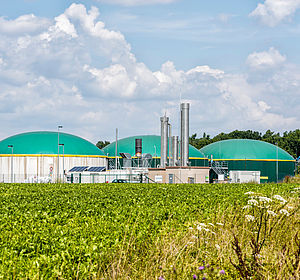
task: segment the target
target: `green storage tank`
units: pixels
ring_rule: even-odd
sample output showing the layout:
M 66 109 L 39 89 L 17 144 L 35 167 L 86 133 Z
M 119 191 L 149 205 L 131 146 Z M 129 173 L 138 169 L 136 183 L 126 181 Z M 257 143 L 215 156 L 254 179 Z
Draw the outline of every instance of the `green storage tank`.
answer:
M 132 156 L 136 155 L 135 154 L 135 139 L 142 139 L 142 152 L 143 154 L 147 153 L 152 155 L 153 159 L 150 167 L 157 167 L 160 163 L 160 155 L 161 137 L 156 135 L 142 135 L 140 136 L 134 136 L 125 138 L 118 140 L 118 149 L 117 154 L 122 153 L 128 153 Z M 197 149 L 191 145 L 189 145 L 189 159 L 191 163 L 191 166 L 208 166 L 208 159 Z M 115 158 L 115 151 L 116 143 L 114 142 L 103 148 L 104 153 L 110 158 Z M 121 166 L 122 164 L 122 158 L 121 160 Z
M 295 160 L 292 156 L 282 149 L 272 144 L 263 141 L 243 139 L 234 139 L 230 140 L 226 140 L 213 143 L 206 146 L 199 150 L 209 158 L 211 158 L 215 161 L 228 161 L 228 170 L 238 170 L 261 171 L 261 182 L 274 182 L 283 180 L 285 176 L 293 176 L 295 171 Z
M 107 158 L 103 152 L 90 142 L 80 137 L 62 132 L 58 132 L 41 131 L 33 132 L 23 133 L 12 136 L 0 141 L 0 182 L 31 182 L 42 179 L 53 182 L 65 180 L 66 174 L 70 169 L 76 166 L 103 167 L 107 167 Z M 59 135 L 59 144 L 58 142 Z
M 11 154 L 11 149 L 8 148 L 8 145 L 13 145 L 13 151 L 15 155 L 57 155 L 58 151 L 58 132 L 42 131 L 38 131 L 36 132 L 31 132 L 23 133 L 12 136 L 0 141 L 0 155 Z M 64 144 L 64 154 L 67 155 L 85 156 L 100 157 L 105 158 L 103 151 L 98 148 L 90 142 L 80 137 L 71 134 L 60 132 L 59 135 L 59 142 Z M 63 148 L 60 146 L 60 153 L 63 154 Z

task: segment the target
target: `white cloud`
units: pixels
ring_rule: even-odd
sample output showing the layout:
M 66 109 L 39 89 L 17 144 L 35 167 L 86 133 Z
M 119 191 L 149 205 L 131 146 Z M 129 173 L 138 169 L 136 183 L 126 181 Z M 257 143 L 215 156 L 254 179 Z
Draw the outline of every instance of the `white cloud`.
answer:
M 58 30 L 58 32 L 62 31 L 71 36 L 72 37 L 76 37 L 78 36 L 74 26 L 75 25 L 71 24 L 69 20 L 65 14 L 63 14 L 55 18 L 56 23 L 54 27 L 54 29 Z
M 96 68 L 92 69 L 87 66 L 84 67 L 84 70 L 88 72 L 94 76 L 99 84 L 99 88 L 105 93 L 113 94 L 119 96 L 130 97 L 134 94 L 137 87 L 137 83 L 134 79 L 130 79 L 126 69 L 123 65 L 115 64 L 111 66 L 102 70 Z
M 163 4 L 168 4 L 174 2 L 178 0 L 96 0 L 99 2 L 113 4 L 125 6 L 135 6 L 146 5 Z
M 270 109 L 271 109 L 271 105 L 270 107 L 266 102 L 262 101 L 259 101 L 258 104 L 262 111 L 264 111 L 264 112 Z
M 32 14 L 28 14 L 30 15 L 25 15 L 21 16 L 14 20 L 7 20 L 3 17 L 0 18 L 0 33 L 4 33 L 8 35 L 12 35 L 28 33 L 33 33 L 41 31 L 41 30 L 50 25 L 50 21 L 48 19 L 40 18 L 37 17 Z
M 115 127 L 119 127 L 122 136 L 159 133 L 159 117 L 162 112 L 169 112 L 175 132 L 178 125 L 178 105 L 180 97 L 191 102 L 191 132 L 231 129 L 291 129 L 299 125 L 300 99 L 299 89 L 300 79 L 300 70 L 296 67 L 286 66 L 286 58 L 273 48 L 268 51 L 249 55 L 247 62 L 252 69 L 259 69 L 263 73 L 270 68 L 276 69 L 267 80 L 257 82 L 256 80 L 249 82 L 247 74 L 229 74 L 222 70 L 213 68 L 207 65 L 199 65 L 186 71 L 177 68 L 172 61 L 165 62 L 158 71 L 153 72 L 144 63 L 138 62 L 123 34 L 107 29 L 99 17 L 99 11 L 95 7 L 88 10 L 82 4 L 72 4 L 64 13 L 54 18 L 49 25 L 43 25 L 44 19 L 39 19 L 43 28 L 31 34 L 16 34 L 12 35 L 0 30 L 0 100 L 1 128 L 0 137 L 4 137 L 21 131 L 55 129 L 58 124 L 63 124 L 66 131 L 90 138 L 94 141 L 111 138 Z
M 204 66 L 198 66 L 193 69 L 190 70 L 186 73 L 189 75 L 195 74 L 197 73 L 201 73 L 203 75 L 208 75 L 212 76 L 216 78 L 222 78 L 224 75 L 224 71 L 217 69 L 212 69 L 208 66 L 206 65 Z
M 271 27 L 276 25 L 282 21 L 286 19 L 290 19 L 292 15 L 296 12 L 296 10 L 300 8 L 300 0 L 265 0 L 264 4 L 259 3 L 255 10 L 249 16 L 256 17 L 263 23 Z
M 267 51 L 259 52 L 255 52 L 249 55 L 247 59 L 247 64 L 252 68 L 256 70 L 263 70 L 273 68 L 278 66 L 282 64 L 286 61 L 286 57 L 282 55 L 281 55 L 279 51 L 272 47 Z
M 223 23 L 228 23 L 228 21 L 234 16 L 230 14 L 226 14 L 222 13 L 218 15 L 217 19 L 221 21 Z

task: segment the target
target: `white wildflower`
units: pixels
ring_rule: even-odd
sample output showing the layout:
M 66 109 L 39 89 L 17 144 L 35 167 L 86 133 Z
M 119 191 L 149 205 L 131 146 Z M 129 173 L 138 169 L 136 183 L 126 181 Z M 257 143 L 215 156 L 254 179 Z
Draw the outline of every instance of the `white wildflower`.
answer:
M 220 226 L 224 226 L 224 224 L 222 223 L 217 222 L 216 224 Z
M 255 217 L 251 215 L 245 215 L 246 220 L 250 222 L 250 221 L 254 221 L 255 219 Z
M 257 206 L 258 205 L 258 201 L 254 199 L 250 199 L 249 201 L 248 199 L 248 203 L 247 201 L 248 205 L 252 205 Z
M 281 214 L 288 216 L 290 215 L 288 211 L 286 209 L 282 209 L 279 211 L 280 213 Z
M 280 202 L 284 204 L 285 203 L 288 201 L 286 200 L 282 197 L 279 195 L 274 195 L 273 198 L 280 201 Z
M 204 223 L 199 223 L 200 226 L 204 227 L 208 226 Z
M 207 224 L 210 225 L 214 227 L 214 224 L 210 223 Z
M 293 209 L 294 207 L 289 205 L 285 206 L 289 209 Z
M 197 230 L 201 231 L 202 229 L 202 227 L 201 226 L 197 226 Z
M 296 188 L 293 189 L 297 191 L 300 190 L 300 187 L 296 187 Z
M 267 209 L 267 213 L 271 216 L 277 216 L 277 215 L 274 211 L 268 210 Z
M 251 205 L 247 205 L 242 208 L 245 210 L 249 209 L 249 210 L 253 207 Z
M 264 203 L 268 203 L 272 202 L 272 199 L 271 199 L 267 197 L 258 197 L 259 201 Z
M 215 245 L 216 249 L 220 250 L 221 249 L 220 245 L 216 244 Z
M 246 192 L 245 195 L 255 195 L 255 192 L 249 191 L 250 192 Z
M 204 231 L 208 232 L 210 230 L 205 226 L 207 225 L 203 226 L 203 223 L 202 226 L 200 225 L 197 226 L 197 230 L 200 231 L 204 230 Z
M 189 230 L 193 230 L 194 228 L 193 227 L 189 227 Z

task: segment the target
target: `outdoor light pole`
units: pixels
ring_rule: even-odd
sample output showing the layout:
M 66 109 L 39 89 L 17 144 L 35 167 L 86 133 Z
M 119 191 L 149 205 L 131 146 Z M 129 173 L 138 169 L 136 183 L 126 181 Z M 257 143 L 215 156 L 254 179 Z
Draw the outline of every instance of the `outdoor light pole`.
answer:
M 62 124 L 61 126 L 60 124 L 58 127 L 58 156 L 57 171 L 57 183 L 59 180 L 59 151 L 60 153 L 59 148 L 59 133 L 61 128 L 63 128 Z
M 63 147 L 63 184 L 64 182 L 64 174 L 65 176 L 64 167 L 64 144 L 60 144 L 58 145 Z
M 8 145 L 8 148 L 11 148 L 12 153 L 10 154 L 12 155 L 11 158 L 11 183 L 15 182 L 14 181 L 13 166 L 13 145 Z
M 296 161 L 295 170 L 295 174 L 298 175 L 298 145 L 299 139 L 296 144 Z
M 157 155 L 156 154 L 156 145 L 154 145 L 155 153 L 155 169 L 157 167 L 156 160 Z
M 276 174 L 277 184 L 278 182 L 278 143 L 276 143 L 277 148 L 276 149 Z
M 115 152 L 115 169 L 118 169 L 118 155 L 117 157 L 118 149 L 118 128 L 116 128 L 116 137 Z

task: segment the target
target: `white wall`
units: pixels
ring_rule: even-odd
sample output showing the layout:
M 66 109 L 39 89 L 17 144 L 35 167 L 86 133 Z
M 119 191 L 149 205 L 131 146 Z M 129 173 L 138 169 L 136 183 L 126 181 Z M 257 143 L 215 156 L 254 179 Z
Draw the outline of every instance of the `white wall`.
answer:
M 14 155 L 13 157 L 9 156 L 0 156 L 0 182 L 11 182 L 11 164 L 13 158 L 13 182 L 28 182 L 35 181 L 39 178 L 50 178 L 52 182 L 57 180 L 57 172 L 58 160 L 57 156 L 45 156 L 41 155 L 35 156 L 22 156 Z M 107 167 L 107 159 L 102 157 L 68 156 L 59 156 L 59 172 L 61 179 L 63 175 L 63 168 L 68 171 L 75 166 L 100 166 Z
M 230 171 L 229 173 L 229 177 L 232 183 L 245 183 L 254 182 L 259 184 L 260 182 L 260 171 Z

